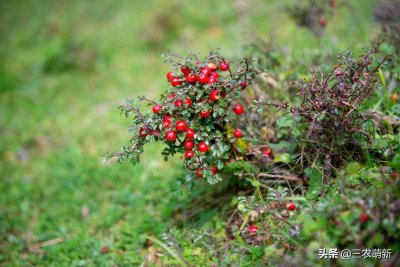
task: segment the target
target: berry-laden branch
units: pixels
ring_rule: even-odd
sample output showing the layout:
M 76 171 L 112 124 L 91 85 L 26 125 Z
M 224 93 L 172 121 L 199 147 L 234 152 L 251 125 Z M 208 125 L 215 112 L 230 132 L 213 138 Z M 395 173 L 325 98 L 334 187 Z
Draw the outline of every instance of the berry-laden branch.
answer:
M 233 116 L 245 114 L 244 107 L 238 103 L 242 91 L 249 85 L 253 83 L 259 71 L 253 68 L 248 59 L 240 59 L 237 68 L 233 70 L 232 65 L 213 49 L 204 60 L 200 61 L 197 55 L 193 54 L 183 57 L 168 53 L 165 61 L 173 65 L 174 70 L 167 73 L 166 78 L 170 86 L 156 102 L 143 96 L 136 99 L 127 101 L 126 105 L 120 106 L 120 111 L 127 117 L 133 115 L 133 123 L 130 128 L 132 135 L 129 146 L 123 148 L 121 152 L 107 153 L 106 160 L 117 156 L 119 163 L 128 160 L 134 163 L 139 162 L 140 155 L 143 151 L 143 145 L 151 141 L 162 141 L 166 146 L 162 153 L 166 161 L 172 154 L 179 153 L 183 154 L 184 167 L 191 172 L 187 177 L 188 181 L 198 178 L 206 178 L 208 182 L 212 184 L 222 180 L 220 173 L 226 163 L 238 152 L 235 148 L 236 141 L 247 134 L 240 129 L 234 129 L 232 120 Z M 140 110 L 142 101 L 152 106 L 152 112 L 142 113 Z

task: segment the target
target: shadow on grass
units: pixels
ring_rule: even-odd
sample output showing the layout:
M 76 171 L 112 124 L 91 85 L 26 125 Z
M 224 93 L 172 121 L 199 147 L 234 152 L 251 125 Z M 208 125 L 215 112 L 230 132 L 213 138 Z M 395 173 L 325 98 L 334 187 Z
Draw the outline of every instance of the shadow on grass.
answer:
M 206 181 L 196 181 L 193 190 L 183 189 L 187 191 L 180 194 L 187 194 L 186 198 L 175 197 L 171 199 L 167 206 L 170 207 L 175 207 L 166 214 L 164 213 L 164 219 L 171 219 L 171 226 L 180 227 L 200 227 L 209 222 L 215 217 L 223 220 L 229 217 L 231 211 L 234 207 L 238 196 L 250 193 L 253 189 L 248 183 L 243 180 L 239 180 L 233 176 L 228 176 L 220 183 L 213 185 L 208 184 Z

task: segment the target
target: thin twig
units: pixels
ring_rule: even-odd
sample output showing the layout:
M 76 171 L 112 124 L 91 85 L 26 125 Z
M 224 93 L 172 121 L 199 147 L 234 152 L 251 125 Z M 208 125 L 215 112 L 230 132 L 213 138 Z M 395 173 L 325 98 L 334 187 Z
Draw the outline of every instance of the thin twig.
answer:
M 28 245 L 28 250 L 31 251 L 37 251 L 41 249 L 39 248 L 46 247 L 58 244 L 64 241 L 65 241 L 65 237 L 59 237 L 57 238 L 48 240 L 40 242 L 33 244 Z

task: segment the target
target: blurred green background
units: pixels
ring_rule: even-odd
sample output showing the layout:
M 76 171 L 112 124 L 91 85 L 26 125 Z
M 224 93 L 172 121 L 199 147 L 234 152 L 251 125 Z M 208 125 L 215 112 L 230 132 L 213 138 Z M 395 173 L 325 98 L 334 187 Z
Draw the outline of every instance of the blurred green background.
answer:
M 144 94 L 149 97 L 155 97 L 168 86 L 164 75 L 170 68 L 162 62 L 161 54 L 167 50 L 182 54 L 193 52 L 207 53 L 210 48 L 220 48 L 226 57 L 235 59 L 244 54 L 244 47 L 257 38 L 269 39 L 291 51 L 292 57 L 306 61 L 309 55 L 314 53 L 333 54 L 343 50 L 359 51 L 368 45 L 380 28 L 373 20 L 373 0 L 353 0 L 340 7 L 328 23 L 325 34 L 320 40 L 306 29 L 297 27 L 284 11 L 285 5 L 296 2 L 287 0 L 267 1 L 165 1 L 159 0 L 137 1 L 13 1 L 1 0 L 0 5 L 0 242 L 0 264 L 7 266 L 90 266 L 135 265 L 143 262 L 145 235 L 158 235 L 170 227 L 174 210 L 188 199 L 188 192 L 177 196 L 171 193 L 176 187 L 175 179 L 183 174 L 178 157 L 166 163 L 162 160 L 160 144 L 148 145 L 139 166 L 121 165 L 111 162 L 103 164 L 104 151 L 117 149 L 129 139 L 127 128 L 129 121 L 120 116 L 116 107 L 126 99 Z M 101 246 L 109 246 L 109 254 L 100 254 Z

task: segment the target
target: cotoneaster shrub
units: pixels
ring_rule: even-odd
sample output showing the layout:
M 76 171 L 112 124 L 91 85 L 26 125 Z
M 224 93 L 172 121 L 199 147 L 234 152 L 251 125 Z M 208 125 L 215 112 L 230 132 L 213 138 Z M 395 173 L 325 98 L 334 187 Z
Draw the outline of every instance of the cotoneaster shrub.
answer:
M 242 91 L 249 85 L 253 83 L 258 73 L 250 64 L 248 59 L 244 58 L 240 59 L 236 67 L 215 51 L 211 51 L 205 59 L 200 61 L 195 53 L 185 57 L 170 54 L 166 54 L 166 62 L 173 65 L 173 71 L 166 73 L 166 80 L 171 87 L 163 93 L 158 100 L 153 101 L 143 96 L 133 100 L 128 100 L 125 105 L 119 107 L 120 111 L 127 117 L 133 116 L 133 122 L 130 127 L 132 137 L 128 146 L 124 146 L 121 151 L 106 154 L 107 159 L 117 157 L 120 162 L 128 160 L 134 163 L 139 162 L 140 156 L 146 143 L 154 141 L 162 141 L 166 146 L 162 153 L 166 160 L 171 156 L 177 153 L 182 154 L 184 167 L 189 171 L 185 181 L 192 181 L 195 177 L 204 178 L 212 184 L 222 180 L 220 173 L 226 163 L 236 155 L 243 152 L 237 149 L 237 142 L 246 135 L 246 131 L 235 127 L 234 116 L 242 116 L 247 111 L 239 102 Z M 140 107 L 143 103 L 152 106 L 152 111 L 142 112 Z

